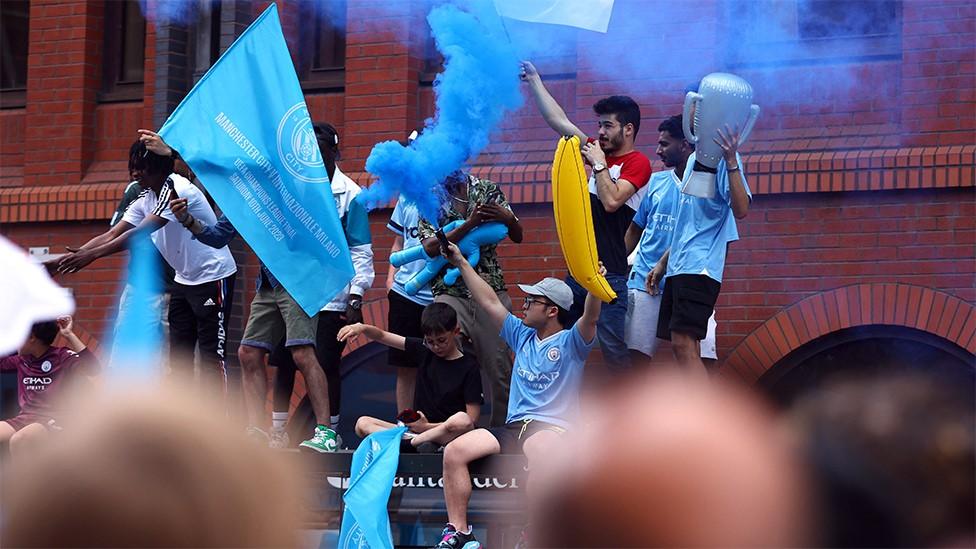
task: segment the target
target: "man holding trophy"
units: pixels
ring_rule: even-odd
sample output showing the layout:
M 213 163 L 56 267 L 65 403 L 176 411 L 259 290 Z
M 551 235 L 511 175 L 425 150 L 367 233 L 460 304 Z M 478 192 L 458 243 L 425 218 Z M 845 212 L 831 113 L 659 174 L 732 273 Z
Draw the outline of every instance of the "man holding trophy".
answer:
M 743 173 L 743 164 L 736 150 L 754 124 L 759 108 L 750 104 L 753 91 L 745 81 L 733 75 L 714 72 L 701 81 L 700 92 L 688 92 L 683 117 L 685 137 L 697 147 L 687 161 L 683 177 L 683 189 L 675 209 L 675 225 L 671 246 L 647 276 L 648 292 L 657 295 L 662 278 L 666 278 L 657 327 L 657 336 L 671 341 L 678 364 L 690 374 L 704 376 L 706 371 L 700 357 L 700 341 L 706 337 L 708 323 L 720 291 L 728 244 L 738 239 L 736 220 L 746 217 L 752 196 Z M 699 162 L 712 157 L 716 162 Z

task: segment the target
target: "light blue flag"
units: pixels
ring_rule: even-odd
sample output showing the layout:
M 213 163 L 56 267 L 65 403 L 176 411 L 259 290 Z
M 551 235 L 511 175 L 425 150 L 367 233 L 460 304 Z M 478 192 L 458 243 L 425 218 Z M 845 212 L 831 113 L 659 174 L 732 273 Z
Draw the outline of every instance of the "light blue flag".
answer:
M 240 36 L 190 92 L 160 130 L 163 139 L 183 157 L 248 244 L 303 309 L 312 317 L 347 284 L 355 272 L 308 111 L 280 26 L 276 5 L 272 5 Z
M 343 498 L 346 506 L 343 515 L 338 547 L 343 549 L 347 548 L 370 549 L 393 548 L 387 505 L 398 465 L 400 440 L 407 427 L 398 427 L 371 434 L 364 439 L 353 455 L 351 467 L 351 480 Z
M 130 239 L 130 261 L 113 337 L 107 376 L 111 382 L 123 383 L 154 381 L 161 375 L 161 353 L 162 331 L 161 316 L 166 312 L 162 310 L 161 265 L 159 256 L 149 234 L 139 231 Z

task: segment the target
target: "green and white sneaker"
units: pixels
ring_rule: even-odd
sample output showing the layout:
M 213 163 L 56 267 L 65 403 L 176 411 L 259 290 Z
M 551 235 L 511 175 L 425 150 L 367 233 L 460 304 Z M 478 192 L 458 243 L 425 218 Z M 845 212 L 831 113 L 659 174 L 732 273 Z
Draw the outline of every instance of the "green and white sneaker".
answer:
M 323 425 L 317 425 L 312 438 L 306 440 L 299 444 L 299 448 L 306 448 L 320 453 L 335 452 L 337 449 L 337 435 L 335 431 Z

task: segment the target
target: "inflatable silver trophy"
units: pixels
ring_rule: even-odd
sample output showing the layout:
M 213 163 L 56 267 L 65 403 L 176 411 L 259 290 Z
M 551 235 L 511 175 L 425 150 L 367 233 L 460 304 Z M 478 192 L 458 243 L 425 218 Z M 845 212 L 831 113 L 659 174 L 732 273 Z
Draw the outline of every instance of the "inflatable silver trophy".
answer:
M 714 140 L 718 130 L 726 125 L 741 128 L 739 143 L 745 142 L 759 115 L 759 106 L 752 104 L 753 90 L 749 83 L 736 75 L 725 73 L 711 73 L 701 80 L 698 92 L 688 92 L 685 99 L 683 113 L 683 130 L 687 141 L 696 146 L 696 162 L 691 175 L 682 188 L 683 193 L 704 198 L 713 198 L 716 193 L 716 169 L 723 155 L 722 149 Z

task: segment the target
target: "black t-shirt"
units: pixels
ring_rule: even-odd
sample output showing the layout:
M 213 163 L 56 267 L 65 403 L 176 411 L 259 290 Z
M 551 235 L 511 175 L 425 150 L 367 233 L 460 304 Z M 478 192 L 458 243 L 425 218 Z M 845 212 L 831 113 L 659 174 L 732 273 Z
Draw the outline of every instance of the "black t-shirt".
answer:
M 466 411 L 466 404 L 483 404 L 481 376 L 478 364 L 473 357 L 466 355 L 454 360 L 446 360 L 437 356 L 424 345 L 422 339 L 407 337 L 405 343 L 405 352 L 416 357 L 419 365 L 415 389 L 414 409 L 423 412 L 429 422 L 436 423 L 445 421 L 453 414 Z

